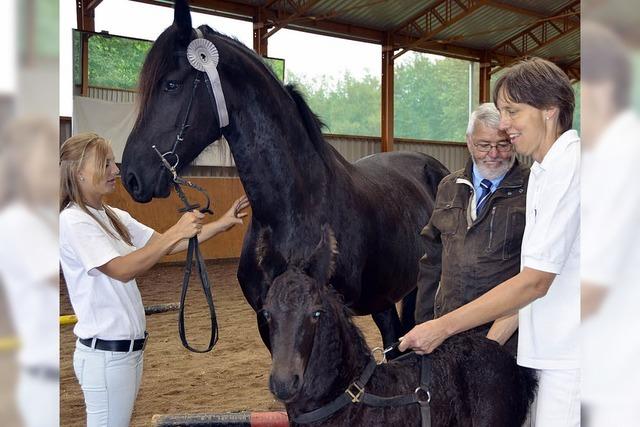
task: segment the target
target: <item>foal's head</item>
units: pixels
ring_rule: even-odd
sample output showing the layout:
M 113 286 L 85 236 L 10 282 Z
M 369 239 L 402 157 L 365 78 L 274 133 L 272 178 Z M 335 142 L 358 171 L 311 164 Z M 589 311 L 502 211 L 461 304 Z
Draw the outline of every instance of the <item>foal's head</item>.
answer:
M 340 324 L 349 321 L 345 313 L 345 308 L 338 296 L 328 284 L 334 267 L 337 253 L 335 237 L 327 225 L 322 227 L 322 236 L 313 253 L 307 260 L 289 263 L 270 246 L 270 231 L 262 232 L 258 247 L 259 263 L 271 284 L 261 314 L 268 326 L 272 355 L 272 369 L 269 384 L 270 389 L 275 396 L 286 403 L 297 399 L 307 382 L 313 382 L 314 388 L 327 388 L 326 381 L 331 382 L 338 369 L 330 355 L 341 354 Z

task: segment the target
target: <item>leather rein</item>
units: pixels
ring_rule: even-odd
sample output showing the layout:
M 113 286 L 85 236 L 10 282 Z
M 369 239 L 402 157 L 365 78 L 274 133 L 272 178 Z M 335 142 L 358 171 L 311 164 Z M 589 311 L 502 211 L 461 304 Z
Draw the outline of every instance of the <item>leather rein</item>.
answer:
M 170 174 L 174 188 L 184 206 L 177 211 L 182 213 L 198 209 L 202 213 L 213 214 L 209 196 L 205 189 L 178 175 L 177 168 L 180 159 L 176 151 L 177 147 L 184 139 L 185 134 L 190 126 L 189 121 L 193 103 L 199 84 L 203 79 L 213 106 L 218 112 L 220 129 L 228 125 L 228 116 L 218 74 L 215 68 L 217 61 L 217 50 L 213 44 L 204 38 L 200 29 L 196 29 L 196 37 L 189 46 L 187 52 L 176 52 L 179 56 L 186 55 L 190 63 L 198 72 L 194 80 L 190 97 L 184 117 L 171 150 L 162 154 L 154 144 L 152 148 L 160 158 L 162 164 Z M 218 341 L 218 325 L 210 283 L 203 256 L 200 250 L 197 235 L 189 239 L 180 300 L 178 327 L 180 339 L 184 347 L 192 352 L 201 353 L 210 352 Z M 194 258 L 198 274 L 207 303 L 211 322 L 211 332 L 208 346 L 203 349 L 198 349 L 190 345 L 187 340 L 184 320 L 185 314 L 185 304 Z M 201 208 L 199 204 L 190 203 L 181 187 L 186 186 L 202 193 L 206 199 L 206 205 Z M 200 46 L 193 48 L 194 42 L 200 40 Z M 168 159 L 176 159 L 172 165 Z M 201 49 L 204 42 L 205 52 Z M 216 56 L 210 59 L 209 55 Z

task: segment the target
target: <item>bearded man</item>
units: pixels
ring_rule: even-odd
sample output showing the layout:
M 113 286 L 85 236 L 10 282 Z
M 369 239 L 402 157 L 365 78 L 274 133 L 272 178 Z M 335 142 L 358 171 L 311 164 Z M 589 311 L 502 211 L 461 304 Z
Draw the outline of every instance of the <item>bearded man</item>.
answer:
M 434 212 L 421 234 L 427 240 L 427 250 L 420 262 L 420 274 L 418 280 L 418 293 L 415 316 L 418 324 L 441 316 L 458 308 L 487 292 L 494 286 L 516 275 L 520 270 L 520 252 L 525 223 L 526 192 L 529 170 L 520 165 L 507 135 L 499 129 L 500 115 L 493 103 L 484 103 L 471 114 L 466 134 L 466 141 L 470 156 L 465 168 L 448 175 L 439 184 Z M 515 356 L 517 348 L 517 312 L 512 315 L 478 327 L 473 330 L 498 342 Z

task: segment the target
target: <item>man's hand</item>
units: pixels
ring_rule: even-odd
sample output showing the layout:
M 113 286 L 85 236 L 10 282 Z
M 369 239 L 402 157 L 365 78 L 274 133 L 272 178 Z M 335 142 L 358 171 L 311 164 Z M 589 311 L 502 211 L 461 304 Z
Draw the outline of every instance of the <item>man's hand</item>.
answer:
M 418 354 L 427 354 L 433 351 L 446 339 L 450 336 L 447 332 L 446 327 L 446 323 L 441 317 L 415 326 L 410 332 L 400 339 L 401 341 L 398 348 L 401 351 L 408 349 L 414 350 Z

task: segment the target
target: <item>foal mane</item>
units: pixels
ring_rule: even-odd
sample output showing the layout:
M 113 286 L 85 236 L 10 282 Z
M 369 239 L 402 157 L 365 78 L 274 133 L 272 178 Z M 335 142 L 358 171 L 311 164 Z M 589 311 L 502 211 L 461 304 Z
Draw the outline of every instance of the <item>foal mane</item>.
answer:
M 321 296 L 323 303 L 329 305 L 337 315 L 336 320 L 343 330 L 348 336 L 348 341 L 345 345 L 355 357 L 363 356 L 363 361 L 370 353 L 366 340 L 360 328 L 353 321 L 354 314 L 349 307 L 344 304 L 343 297 L 337 290 L 331 286 L 326 286 L 326 290 L 322 292 Z M 339 334 L 334 334 L 334 339 L 343 339 Z M 360 350 L 365 354 L 361 355 L 354 354 Z

